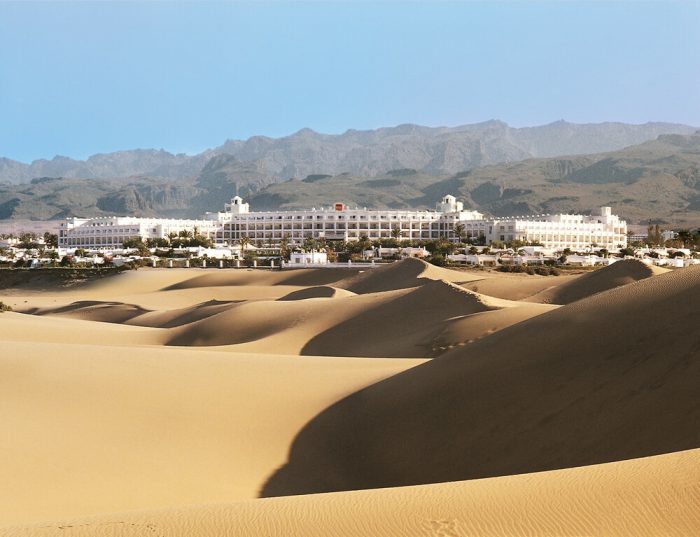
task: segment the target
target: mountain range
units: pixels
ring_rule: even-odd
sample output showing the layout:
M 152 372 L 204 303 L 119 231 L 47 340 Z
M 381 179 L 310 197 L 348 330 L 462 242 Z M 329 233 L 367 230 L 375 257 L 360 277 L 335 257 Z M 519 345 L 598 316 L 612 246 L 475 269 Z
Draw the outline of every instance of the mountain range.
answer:
M 372 130 L 349 130 L 339 135 L 320 134 L 309 129 L 303 129 L 289 136 L 278 138 L 255 136 L 245 140 L 228 140 L 222 145 L 195 155 L 173 154 L 164 150 L 139 149 L 94 155 L 83 161 L 63 156 L 37 160 L 27 164 L 0 157 L 0 182 L 19 183 L 42 177 L 55 177 L 97 179 L 142 176 L 171 179 L 193 178 L 223 164 L 231 174 L 251 168 L 268 183 L 303 177 L 312 174 L 336 174 L 345 173 L 361 176 L 374 176 L 395 169 L 410 168 L 436 175 L 456 173 L 482 166 L 531 158 L 593 153 L 611 151 L 653 139 L 662 134 L 691 134 L 697 129 L 686 125 L 667 123 L 649 123 L 638 125 L 619 123 L 577 124 L 561 121 L 537 127 L 514 128 L 501 121 L 492 120 L 482 123 L 453 127 L 428 127 L 410 124 Z M 257 185 L 261 179 L 257 178 L 252 182 Z
M 120 162 L 121 175 L 113 177 L 73 177 L 67 172 L 59 177 L 35 177 L 26 182 L 0 184 L 0 219 L 51 219 L 112 214 L 195 218 L 204 212 L 221 210 L 224 202 L 237 193 L 247 198 L 254 209 L 288 209 L 326 206 L 336 201 L 367 207 L 431 208 L 444 193 L 456 194 L 468 207 L 498 216 L 567 212 L 587 212 L 607 204 L 632 224 L 658 223 L 686 227 L 700 226 L 700 132 L 686 126 L 665 124 L 627 125 L 617 124 L 573 125 L 562 122 L 528 129 L 512 129 L 499 121 L 464 127 L 437 129 L 415 126 L 405 126 L 332 136 L 303 131 L 284 139 L 252 138 L 244 142 L 226 142 L 223 146 L 193 157 L 144 150 L 92 157 L 81 164 L 109 168 L 108 162 Z M 606 151 L 557 155 L 566 149 L 602 146 Z M 124 175 L 142 165 L 154 166 L 159 172 Z M 629 140 L 652 136 L 649 140 L 629 146 Z M 682 134 L 655 134 L 661 130 L 677 130 Z M 613 144 L 625 147 L 608 151 Z

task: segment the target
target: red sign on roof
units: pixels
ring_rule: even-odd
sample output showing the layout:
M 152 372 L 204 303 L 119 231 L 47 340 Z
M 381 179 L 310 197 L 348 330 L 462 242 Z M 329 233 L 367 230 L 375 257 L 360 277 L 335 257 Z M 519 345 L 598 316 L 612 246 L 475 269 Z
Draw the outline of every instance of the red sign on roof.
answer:
M 338 211 L 342 211 L 344 208 L 344 204 L 342 203 L 335 203 L 335 210 Z

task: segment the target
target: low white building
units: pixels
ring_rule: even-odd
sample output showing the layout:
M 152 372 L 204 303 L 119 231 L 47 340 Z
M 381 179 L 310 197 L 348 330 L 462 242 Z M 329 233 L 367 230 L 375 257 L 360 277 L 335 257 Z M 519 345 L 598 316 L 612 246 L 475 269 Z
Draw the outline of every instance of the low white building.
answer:
M 424 258 L 429 256 L 430 254 L 425 248 L 419 247 L 380 247 L 376 249 L 376 256 L 380 258 L 389 258 L 394 256 Z
M 326 251 L 312 251 L 308 252 L 294 252 L 290 254 L 290 265 L 324 265 L 328 263 L 328 257 Z
M 447 255 L 448 261 L 458 264 L 489 266 L 496 266 L 498 262 L 498 256 L 490 254 L 469 254 L 459 253 L 457 254 L 451 254 Z

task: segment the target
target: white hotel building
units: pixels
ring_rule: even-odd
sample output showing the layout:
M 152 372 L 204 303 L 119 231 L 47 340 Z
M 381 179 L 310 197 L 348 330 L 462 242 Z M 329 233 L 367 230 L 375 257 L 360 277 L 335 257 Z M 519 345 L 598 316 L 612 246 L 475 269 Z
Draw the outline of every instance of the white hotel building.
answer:
M 127 239 L 139 237 L 144 240 L 151 238 L 167 238 L 170 233 L 178 233 L 184 231 L 196 232 L 200 234 L 214 239 L 217 232 L 221 227 L 219 223 L 211 220 L 193 220 L 106 216 L 91 218 L 70 218 L 59 225 L 58 240 L 58 246 L 62 248 L 69 248 L 100 249 L 111 250 L 122 247 L 123 242 Z
M 627 246 L 627 223 L 611 213 L 610 207 L 602 207 L 599 215 L 544 215 L 510 218 L 489 218 L 476 211 L 464 210 L 462 202 L 458 202 L 454 196 L 446 195 L 434 210 L 412 210 L 351 208 L 339 202 L 328 208 L 288 211 L 271 211 L 251 212 L 248 204 L 237 196 L 225 205 L 224 212 L 208 213 L 198 220 L 188 220 L 124 217 L 101 217 L 89 219 L 72 218 L 61 224 L 59 231 L 59 246 L 65 248 L 108 249 L 119 248 L 125 239 L 133 237 L 147 238 L 167 238 L 168 234 L 186 230 L 210 237 L 216 244 L 227 245 L 234 244 L 246 236 L 251 243 L 278 244 L 285 237 L 292 243 L 300 244 L 307 238 L 332 240 L 355 241 L 364 236 L 372 240 L 392 237 L 392 230 L 398 229 L 402 239 L 417 240 L 433 240 L 442 237 L 455 241 L 459 239 L 455 230 L 456 224 L 462 224 L 465 237 L 484 237 L 487 242 L 517 240 L 540 243 L 547 248 L 560 248 L 583 249 L 589 246 L 611 249 Z

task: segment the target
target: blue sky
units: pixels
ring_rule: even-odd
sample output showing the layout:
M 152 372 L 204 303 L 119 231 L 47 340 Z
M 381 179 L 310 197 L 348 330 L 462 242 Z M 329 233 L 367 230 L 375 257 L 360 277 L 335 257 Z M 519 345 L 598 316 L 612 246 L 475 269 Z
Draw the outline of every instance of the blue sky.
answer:
M 306 127 L 329 133 L 408 123 L 451 126 L 497 118 L 516 126 L 538 125 L 561 119 L 576 122 L 622 121 L 626 122 L 669 121 L 700 125 L 700 2 L 422 2 L 355 2 L 253 2 L 249 3 L 81 2 L 0 2 L 0 156 L 26 161 L 60 154 L 80 158 L 97 153 L 145 146 L 189 153 L 219 145 L 227 138 L 244 138 L 258 134 L 280 137 Z

